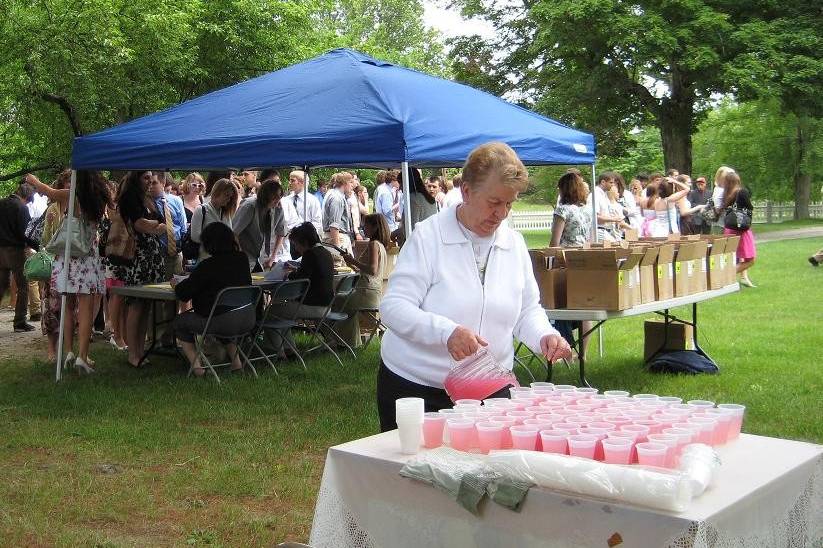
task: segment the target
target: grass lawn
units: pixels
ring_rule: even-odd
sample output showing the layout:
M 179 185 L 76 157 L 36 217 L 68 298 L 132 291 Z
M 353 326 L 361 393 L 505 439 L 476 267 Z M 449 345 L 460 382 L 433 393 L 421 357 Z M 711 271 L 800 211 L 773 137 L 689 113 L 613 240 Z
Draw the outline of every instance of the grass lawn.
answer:
M 270 546 L 287 539 L 307 540 L 327 447 L 377 432 L 374 390 L 378 355 L 376 346 L 356 360 L 349 358 L 342 369 L 333 359 L 313 356 L 308 373 L 293 363 L 283 367 L 279 377 L 261 369 L 261 378 L 227 378 L 220 387 L 207 380 L 185 378 L 180 364 L 158 359 L 149 370 L 133 370 L 105 344 L 92 347 L 99 373 L 89 378 L 69 377 L 57 386 L 43 360 L 20 349 L 20 357 L 0 363 L 0 502 L 0 545 L 115 546 L 180 545 Z M 772 243 L 762 247 L 751 277 L 760 287 L 700 305 L 702 346 L 721 364 L 720 376 L 676 377 L 647 374 L 642 368 L 642 317 L 610 322 L 605 327 L 605 356 L 597 357 L 595 343 L 587 373 L 591 383 L 602 389 L 615 388 L 744 403 L 749 409 L 743 430 L 751 433 L 823 442 L 823 423 L 818 416 L 823 375 L 816 357 L 823 344 L 822 270 L 809 267 L 805 258 L 821 245 L 819 238 Z M 555 382 L 575 381 L 577 371 L 557 367 Z

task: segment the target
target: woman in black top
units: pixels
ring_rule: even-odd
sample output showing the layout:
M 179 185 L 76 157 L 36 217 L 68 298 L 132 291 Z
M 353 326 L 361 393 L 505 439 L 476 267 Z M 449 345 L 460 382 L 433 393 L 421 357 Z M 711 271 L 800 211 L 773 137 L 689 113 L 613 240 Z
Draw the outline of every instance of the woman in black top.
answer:
M 736 267 L 737 273 L 740 277 L 739 282 L 743 285 L 749 287 L 756 287 L 748 277 L 748 270 L 754 263 L 756 256 L 756 247 L 753 233 L 750 226 L 753 212 L 753 206 L 749 190 L 742 186 L 739 175 L 733 170 L 727 173 L 723 179 L 724 197 L 724 222 L 726 214 L 733 210 L 748 215 L 749 228 L 743 229 L 736 225 L 724 223 L 724 235 L 740 235 L 736 254 L 738 263 Z
M 232 230 L 222 223 L 211 223 L 202 232 L 202 244 L 210 256 L 199 263 L 188 278 L 178 283 L 172 280 L 177 299 L 184 302 L 192 300 L 193 309 L 178 315 L 174 321 L 175 334 L 179 340 L 196 376 L 202 376 L 205 371 L 197 358 L 194 342 L 197 334 L 202 333 L 209 315 L 219 292 L 227 287 L 248 286 L 252 281 L 245 255 L 240 249 Z M 251 308 L 241 313 L 243 317 L 233 317 L 229 320 L 221 318 L 223 322 L 230 321 L 233 326 L 243 330 L 239 324 L 248 323 L 249 330 L 255 324 L 255 310 Z M 243 368 L 234 343 L 226 343 L 227 354 L 232 357 L 231 371 L 238 371 Z
M 162 282 L 164 277 L 164 259 L 159 236 L 167 233 L 163 214 L 157 210 L 155 203 L 147 194 L 152 178 L 152 171 L 132 171 L 127 174 L 122 184 L 117 201 L 117 208 L 124 221 L 136 238 L 135 257 L 131 265 L 115 269 L 116 278 L 124 281 L 127 286 L 148 284 Z M 138 367 L 143 354 L 149 316 L 148 302 L 137 299 L 126 299 L 127 306 L 126 327 L 126 340 L 128 347 L 128 363 L 134 367 Z
M 310 287 L 302 305 L 295 311 L 295 303 L 288 303 L 280 306 L 273 310 L 274 315 L 288 318 L 293 317 L 308 319 L 321 319 L 334 298 L 334 270 L 332 254 L 321 244 L 315 227 L 311 223 L 307 222 L 294 228 L 289 235 L 290 246 L 292 253 L 301 258 L 299 267 L 285 266 L 292 271 L 286 277 L 291 280 L 306 279 L 310 280 Z M 285 358 L 284 343 L 290 348 L 295 349 L 291 331 L 286 331 L 284 342 L 277 331 L 266 331 L 267 336 L 281 358 Z

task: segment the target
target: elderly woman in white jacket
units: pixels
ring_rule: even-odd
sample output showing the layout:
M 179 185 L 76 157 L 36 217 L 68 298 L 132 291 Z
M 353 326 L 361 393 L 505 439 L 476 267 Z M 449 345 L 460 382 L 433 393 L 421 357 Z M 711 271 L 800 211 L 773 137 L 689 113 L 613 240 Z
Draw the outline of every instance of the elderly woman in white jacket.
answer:
M 394 401 L 401 397 L 422 397 L 428 412 L 453 405 L 443 387 L 452 365 L 452 359 L 461 360 L 485 346 L 501 366 L 511 369 L 513 365 L 513 338 L 518 339 L 551 361 L 570 356 L 570 347 L 551 325 L 539 303 L 539 294 L 525 243 L 520 233 L 502 225 L 520 191 L 526 188 L 528 175 L 524 166 L 512 149 L 504 143 L 488 143 L 472 151 L 463 169 L 462 187 L 463 203 L 446 209 L 418 224 L 401 251 L 380 308 L 382 322 L 388 327 L 381 346 L 381 360 L 377 384 L 378 407 L 382 432 L 395 428 Z M 509 397 L 506 391 L 493 395 Z

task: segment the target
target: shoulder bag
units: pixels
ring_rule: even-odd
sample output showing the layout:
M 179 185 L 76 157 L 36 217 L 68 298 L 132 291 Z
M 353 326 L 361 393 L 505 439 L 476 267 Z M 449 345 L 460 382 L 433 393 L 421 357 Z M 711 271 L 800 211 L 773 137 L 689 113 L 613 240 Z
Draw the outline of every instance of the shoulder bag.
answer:
M 194 241 L 191 236 L 191 226 L 184 236 L 181 243 L 181 248 L 184 260 L 196 260 L 199 256 L 200 244 Z M 201 205 L 201 235 L 205 220 L 205 205 Z
M 740 231 L 748 230 L 751 226 L 752 218 L 750 212 L 744 208 L 738 208 L 736 204 L 732 204 L 730 207 L 726 208 L 724 219 L 724 228 Z
M 111 211 L 110 216 L 110 226 L 105 249 L 105 254 L 110 264 L 118 266 L 129 266 L 133 263 L 136 252 L 136 241 L 127 224 L 117 208 Z
M 46 250 L 42 249 L 29 256 L 25 261 L 23 271 L 25 278 L 29 280 L 44 281 L 50 280 L 52 274 L 53 258 Z
M 74 258 L 88 256 L 91 250 L 95 230 L 84 219 L 76 217 L 72 219 L 70 233 L 67 222 L 70 216 L 65 215 L 61 224 L 57 231 L 46 246 L 46 251 L 56 256 L 62 256 L 65 251 L 65 246 L 67 239 L 69 242 L 69 257 Z

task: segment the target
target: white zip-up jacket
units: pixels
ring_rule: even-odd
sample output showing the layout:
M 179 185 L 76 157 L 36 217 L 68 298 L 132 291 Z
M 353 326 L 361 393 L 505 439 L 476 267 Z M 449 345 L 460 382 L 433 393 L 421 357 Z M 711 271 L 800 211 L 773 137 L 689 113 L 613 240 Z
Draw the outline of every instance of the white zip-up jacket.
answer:
M 539 302 L 539 295 L 526 245 L 521 234 L 503 225 L 498 228 L 485 271 L 485 285 L 481 284 L 471 244 L 459 226 L 455 207 L 450 207 L 419 223 L 401 250 L 380 307 L 381 319 L 388 328 L 381 345 L 381 356 L 385 365 L 396 374 L 415 383 L 442 389 L 453 362 L 447 349 L 447 340 L 457 326 L 461 325 L 477 333 L 487 341 L 492 354 L 503 368 L 511 369 L 513 365 L 513 338 L 517 338 L 538 354 L 542 336 L 556 334 Z

